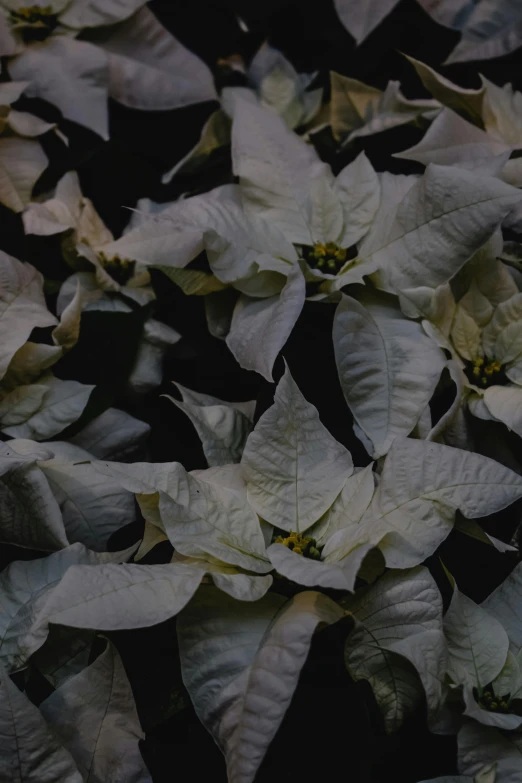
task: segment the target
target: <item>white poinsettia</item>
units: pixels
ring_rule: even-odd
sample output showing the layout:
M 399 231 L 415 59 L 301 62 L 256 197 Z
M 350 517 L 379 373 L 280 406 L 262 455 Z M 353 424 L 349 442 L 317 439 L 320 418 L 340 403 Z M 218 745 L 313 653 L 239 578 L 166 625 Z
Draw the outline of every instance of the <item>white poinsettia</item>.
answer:
M 324 516 L 353 473 L 353 465 L 349 452 L 332 438 L 320 422 L 316 410 L 301 396 L 288 371 L 278 387 L 275 404 L 261 419 L 247 441 L 240 465 L 219 467 L 188 473 L 178 463 L 161 465 L 117 465 L 109 463 L 94 463 L 97 468 L 122 483 L 125 488 L 136 492 L 145 518 L 165 532 L 178 553 L 193 562 L 207 562 L 207 568 L 217 571 L 214 578 L 218 587 L 227 590 L 226 576 L 243 573 L 251 584 L 250 590 L 268 589 L 267 577 L 253 574 L 267 574 L 274 569 L 301 584 L 327 586 L 351 591 L 360 563 L 373 544 L 364 542 L 354 558 L 329 566 L 321 563 L 316 542 L 305 532 Z M 374 481 L 368 470 L 349 483 L 340 502 L 346 505 L 354 501 L 353 514 L 361 516 L 373 493 Z M 277 486 L 269 496 L 264 487 L 274 480 L 267 474 L 269 453 L 283 447 Z M 325 540 L 338 528 L 341 508 L 321 523 Z M 276 430 L 280 435 L 287 429 L 293 443 L 277 442 Z M 286 544 L 271 544 L 273 538 Z M 306 563 L 300 554 L 307 555 Z M 316 461 L 320 453 L 323 461 Z
M 60 380 L 53 375 L 50 369 L 64 353 L 75 345 L 79 335 L 83 294 L 82 289 L 76 286 L 68 306 L 64 308 L 59 321 L 47 308 L 43 292 L 43 278 L 35 268 L 4 253 L 0 253 L 0 384 L 0 428 L 5 434 L 41 440 L 52 438 L 78 419 L 85 407 L 94 387 L 71 380 Z M 33 329 L 54 326 L 51 336 L 52 344 L 32 342 L 29 338 Z
M 487 726 L 492 726 L 505 730 L 516 730 L 522 725 L 522 718 L 517 713 L 516 707 L 522 696 L 522 674 L 520 668 L 521 661 L 522 637 L 516 609 L 522 595 L 521 569 L 518 565 L 504 583 L 491 594 L 482 604 L 478 605 L 455 588 L 450 606 L 444 617 L 444 632 L 447 644 L 447 675 L 454 686 L 462 686 L 463 714 Z
M 147 524 L 139 558 L 167 536 L 175 548 L 172 562 L 156 566 L 105 560 L 67 547 L 39 563 L 23 563 L 11 568 L 4 579 L 9 600 L 0 634 L 8 667 L 23 665 L 32 656 L 44 666 L 55 654 L 56 627 L 73 636 L 73 650 L 81 649 L 83 634 L 149 627 L 179 614 L 177 629 L 183 678 L 197 713 L 225 755 L 230 777 L 251 783 L 290 702 L 315 632 L 346 617 L 353 626 L 345 645 L 345 660 L 352 677 L 370 681 L 390 732 L 426 699 L 430 716 L 438 713 L 445 695 L 442 682 L 448 659 L 442 628 L 442 601 L 432 576 L 419 565 L 449 534 L 457 508 L 468 518 L 491 513 L 522 496 L 522 481 L 518 475 L 482 456 L 419 440 L 395 440 L 376 486 L 371 465 L 361 471 L 354 468 L 349 452 L 330 435 L 287 371 L 278 386 L 274 405 L 265 412 L 248 438 L 239 464 L 223 465 L 189 473 L 178 463 L 71 462 L 65 468 L 62 461 L 34 451 L 36 445 L 17 441 L 16 470 L 39 470 L 49 483 L 81 481 L 83 468 L 99 473 L 101 480 L 136 494 Z M 75 676 L 68 658 L 63 692 L 66 703 L 93 672 L 85 669 Z M 65 724 L 50 699 L 49 716 L 59 735 Z M 261 699 L 270 706 L 261 725 L 253 706 Z M 14 629 L 12 618 L 22 607 L 25 620 Z M 371 585 L 355 592 L 357 574 Z M 76 733 L 67 747 L 76 760 Z M 382 576 L 384 564 L 398 569 Z M 283 588 L 294 593 L 290 600 L 281 594 Z M 93 488 L 88 480 L 82 492 Z M 338 602 L 329 595 L 335 589 Z
M 303 399 L 288 372 L 279 386 L 275 405 L 262 418 L 247 441 L 241 464 L 224 466 L 188 473 L 178 464 L 134 464 L 95 463 L 96 468 L 122 482 L 122 486 L 136 493 L 145 517 L 166 534 L 176 549 L 177 561 L 181 555 L 188 562 L 201 563 L 212 572 L 217 586 L 229 592 L 233 585 L 232 576 L 243 574 L 244 590 L 265 592 L 271 584 L 271 577 L 254 575 L 268 574 L 274 567 L 291 578 L 292 563 L 279 565 L 272 558 L 272 540 L 277 538 L 276 526 L 287 546 L 275 546 L 275 558 L 280 550 L 301 561 L 298 550 L 318 560 L 307 560 L 296 580 L 299 584 L 331 586 L 352 590 L 359 564 L 370 546 L 363 547 L 346 569 L 322 566 L 314 541 L 304 534 L 327 511 L 353 472 L 352 460 L 348 452 L 332 438 L 320 422 L 316 410 Z M 273 497 L 273 512 L 266 507 L 264 484 L 271 479 L 263 473 L 256 478 L 256 471 L 265 471 L 260 461 L 264 452 L 272 451 L 277 444 L 269 439 L 275 416 L 282 427 L 293 428 L 295 443 L 288 449 L 289 464 L 281 467 L 279 482 L 284 498 L 278 499 L 279 489 Z M 361 515 L 375 488 L 371 472 L 366 474 L 351 482 L 343 497 L 346 504 L 360 491 L 361 497 L 355 501 Z M 297 500 L 304 516 L 301 525 L 295 518 Z M 332 532 L 336 521 L 327 520 L 322 524 Z M 323 463 L 316 463 L 317 448 L 323 456 Z
M 154 293 L 150 284 L 150 276 L 145 266 L 105 251 L 114 241 L 113 235 L 102 221 L 90 199 L 83 196 L 76 172 L 69 172 L 58 182 L 53 197 L 40 202 L 31 202 L 22 214 L 26 233 L 47 236 L 55 234 L 62 234 L 62 250 L 64 257 L 74 269 L 79 270 L 65 281 L 59 294 L 57 307 L 59 315 L 69 306 L 78 284 L 83 289 L 83 310 L 114 310 L 120 312 L 131 312 L 132 308 L 125 298 L 130 299 L 141 307 L 154 299 Z M 130 387 L 136 392 L 143 393 L 158 385 L 162 379 L 162 361 L 165 350 L 181 338 L 172 328 L 150 317 L 145 323 L 136 361 L 129 380 Z
M 395 157 L 415 160 L 424 164 L 433 163 L 458 166 L 468 169 L 490 169 L 505 181 L 516 186 L 522 185 L 522 172 L 518 156 L 509 157 L 522 148 L 522 93 L 513 90 L 511 84 L 498 86 L 481 75 L 482 87 L 476 90 L 464 89 L 446 79 L 424 64 L 412 58 L 408 58 L 417 71 L 425 86 L 445 107 L 436 118 L 420 142 L 403 152 L 396 153 Z
M 459 393 L 473 415 L 502 422 L 510 429 L 522 436 L 522 298 L 512 277 L 503 263 L 490 254 L 496 244 L 498 255 L 500 245 L 494 242 L 480 254 L 466 274 L 466 286 L 457 300 L 449 289 L 444 290 L 444 313 L 440 309 L 438 317 L 432 309 L 423 323 L 425 329 L 439 345 L 449 351 L 460 369 L 458 381 Z M 403 305 L 407 310 L 424 296 L 421 291 L 407 291 Z
M 249 518 L 241 511 L 246 499 L 238 474 L 220 468 L 188 475 L 177 465 L 95 463 L 95 468 L 139 492 L 141 507 L 152 519 L 159 511 L 177 548 L 194 552 L 165 565 L 117 564 L 118 555 L 95 555 L 71 546 L 41 561 L 15 564 L 3 576 L 7 600 L 4 624 L 0 623 L 0 651 L 10 669 L 20 667 L 31 657 L 45 669 L 59 653 L 53 633 L 58 625 L 73 646 L 67 660 L 61 660 L 66 682 L 60 686 L 65 698 L 89 672 L 74 662 L 84 647 L 83 635 L 93 630 L 109 631 L 151 626 L 179 613 L 178 630 L 184 680 L 199 716 L 223 750 L 230 771 L 237 770 L 243 780 L 250 782 L 288 706 L 315 631 L 350 615 L 357 630 L 346 641 L 347 664 L 355 679 L 367 678 L 379 694 L 379 702 L 391 731 L 423 700 L 423 689 L 434 709 L 438 701 L 435 666 L 422 661 L 423 652 L 438 643 L 442 619 L 440 595 L 426 568 L 391 574 L 344 607 L 319 592 L 305 589 L 290 600 L 267 590 L 271 585 L 272 565 L 267 558 L 262 529 L 252 511 Z M 271 698 L 266 677 L 278 680 L 277 709 L 272 710 L 262 733 L 252 725 L 249 732 L 248 709 L 237 718 L 234 706 L 258 697 Z M 314 566 L 316 554 L 305 538 L 291 533 L 286 548 L 293 544 L 293 555 Z M 41 707 L 60 735 L 64 716 L 52 709 L 52 699 Z M 234 703 L 221 704 L 227 681 L 234 689 Z M 234 567 L 207 553 L 224 554 L 229 546 L 228 563 L 241 563 L 245 567 Z M 284 678 L 278 664 L 281 645 L 286 650 Z M 227 716 L 235 729 L 227 740 L 223 729 Z M 325 477 L 312 475 L 313 489 L 325 484 Z M 346 592 L 348 582 L 338 578 L 336 589 Z M 264 676 L 245 678 L 245 672 L 265 671 Z M 321 425 L 316 421 L 314 432 L 304 429 L 315 439 Z M 15 624 L 13 618 L 22 610 L 24 622 Z M 216 680 L 224 684 L 219 690 L 209 689 Z M 207 585 L 206 572 L 219 590 Z M 385 660 L 387 676 L 378 676 Z M 203 662 L 198 651 L 203 646 L 206 651 Z M 206 703 L 224 708 L 207 710 Z M 76 759 L 75 746 L 66 744 Z M 219 644 L 220 656 L 212 652 Z
M 56 127 L 29 113 L 13 109 L 11 105 L 17 101 L 28 86 L 27 81 L 0 82 L 0 203 L 19 213 L 30 200 L 33 188 L 48 164 L 47 156 L 36 138 Z
M 71 171 L 66 173 L 58 183 L 51 197 L 29 203 L 22 214 L 25 233 L 43 236 L 62 234 L 62 251 L 65 259 L 76 269 L 91 269 L 101 291 L 119 291 L 122 287 L 135 288 L 146 285 L 151 281 L 146 269 L 125 259 L 107 257 L 103 248 L 114 241 L 113 235 L 103 222 L 90 199 L 83 195 L 77 173 Z
M 180 614 L 177 627 L 183 678 L 199 718 L 210 732 L 225 756 L 229 778 L 244 783 L 251 783 L 288 706 L 313 633 L 320 622 L 323 627 L 349 617 L 353 629 L 345 640 L 345 659 L 348 670 L 355 680 L 366 679 L 373 687 L 388 730 L 392 731 L 399 727 L 406 716 L 422 705 L 424 694 L 431 704 L 437 705 L 441 688 L 438 679 L 444 660 L 442 625 L 442 601 L 436 585 L 427 569 L 421 568 L 402 573 L 390 572 L 370 588 L 362 589 L 352 598 L 337 605 L 323 594 L 313 591 L 300 592 L 288 602 L 282 595 L 270 593 L 252 606 L 245 606 L 209 588 L 202 590 Z M 260 722 L 258 705 L 262 702 L 264 709 Z
M 222 65 L 227 65 L 245 74 L 246 87 L 225 87 L 221 93 L 221 107 L 211 114 L 204 125 L 199 141 L 192 150 L 168 172 L 163 176 L 163 182 L 168 183 L 180 172 L 190 173 L 203 164 L 212 152 L 222 146 L 230 143 L 234 103 L 234 96 L 238 94 L 247 100 L 256 101 L 280 115 L 291 128 L 307 127 L 320 111 L 323 89 L 319 88 L 307 90 L 316 74 L 299 74 L 282 53 L 265 42 L 257 52 L 246 69 L 241 58 L 235 57 L 222 61 Z
M 358 571 L 370 550 L 379 547 L 389 567 L 406 568 L 416 566 L 432 553 L 451 531 L 457 508 L 468 518 L 487 515 L 522 496 L 522 478 L 488 458 L 438 444 L 412 439 L 396 439 L 385 461 L 377 488 L 371 467 L 355 470 L 350 454 L 321 424 L 316 409 L 304 399 L 287 369 L 277 388 L 274 405 L 262 416 L 246 442 L 240 465 L 215 467 L 206 471 L 187 473 L 178 463 L 125 465 L 97 462 L 96 467 L 138 495 L 144 517 L 163 531 L 180 554 L 248 572 L 264 574 L 273 569 L 299 584 L 352 591 Z
M 270 380 L 273 363 L 299 315 L 305 296 L 305 280 L 298 260 L 303 259 L 306 278 L 318 282 L 333 280 L 338 271 L 348 263 L 350 249 L 366 232 L 379 204 L 379 184 L 377 176 L 364 154 L 335 177 L 310 146 L 288 129 L 284 121 L 273 112 L 236 96 L 232 134 L 233 164 L 241 183 L 222 187 L 203 195 L 178 201 L 159 210 L 150 204 L 151 216 L 139 215 L 130 231 L 107 248 L 107 252 L 115 253 L 155 267 L 182 269 L 202 251 L 206 250 L 213 276 L 224 286 L 232 286 L 242 293 L 233 313 L 228 345 L 243 366 L 257 370 Z M 172 277 L 182 284 L 183 276 L 179 274 Z
M 293 133 L 275 113 L 236 97 L 232 137 L 233 168 L 240 182 L 165 206 L 147 204 L 149 215 L 140 214 L 124 237 L 109 246 L 110 251 L 158 268 L 177 268 L 172 278 L 197 293 L 209 292 L 209 274 L 194 282 L 194 271 L 184 268 L 205 249 L 212 274 L 221 285 L 234 287 L 241 292 L 230 321 L 227 343 L 243 368 L 255 369 L 269 379 L 275 357 L 285 342 L 304 303 L 305 281 L 315 284 L 320 298 L 373 274 L 376 286 L 392 293 L 418 286 L 436 286 L 448 282 L 492 234 L 522 196 L 521 192 L 492 176 L 443 166 L 429 165 L 424 177 L 377 175 L 363 153 L 334 177 L 329 167 L 319 159 L 313 148 Z M 476 197 L 478 189 L 484 195 L 479 202 Z
M 169 33 L 146 6 L 146 0 L 23 0 L 0 0 L 0 33 L 8 60 L 8 69 L 12 79 L 30 81 L 26 95 L 43 99 L 57 106 L 65 118 L 85 126 L 108 139 L 108 95 L 133 108 L 158 110 L 176 108 L 216 97 L 212 76 L 208 68 Z
M 442 631 L 442 602 L 434 581 L 425 568 L 389 574 L 340 605 L 319 591 L 303 590 L 289 600 L 277 592 L 245 590 L 253 577 L 189 558 L 164 565 L 148 565 L 83 562 L 69 565 L 59 582 L 36 602 L 34 595 L 20 596 L 16 589 L 23 574 L 13 572 L 8 586 L 16 608 L 23 601 L 27 618 L 6 651 L 24 662 L 31 655 L 44 662 L 53 651 L 53 630 L 58 625 L 78 634 L 92 629 L 119 630 L 151 626 L 179 613 L 177 628 L 183 677 L 197 713 L 225 755 L 229 772 L 250 783 L 286 711 L 315 631 L 349 616 L 355 629 L 346 638 L 346 663 L 354 679 L 367 679 L 374 689 L 390 732 L 427 698 L 430 710 L 435 712 L 441 701 L 440 673 L 446 662 Z M 260 732 L 257 721 L 252 723 L 247 705 L 260 698 L 273 703 Z M 35 590 L 35 566 L 20 563 Z M 164 471 L 160 483 L 166 488 L 174 477 L 173 471 Z M 206 570 L 219 589 L 201 583 Z M 75 679 L 69 675 L 64 692 L 74 687 Z M 281 648 L 285 651 L 283 671 L 281 667 Z
M 310 259 L 309 265 L 319 279 L 334 277 L 345 265 L 348 258 L 347 251 L 365 235 L 380 203 L 380 191 L 377 175 L 363 153 L 335 177 L 328 166 L 321 161 L 311 145 L 307 144 L 288 129 L 276 116 L 257 106 L 252 107 L 242 100 L 236 107 L 232 132 L 233 171 L 239 178 L 239 193 L 243 208 L 248 216 L 265 220 L 276 226 L 288 241 L 300 248 L 302 257 Z M 322 245 L 336 245 L 327 248 Z

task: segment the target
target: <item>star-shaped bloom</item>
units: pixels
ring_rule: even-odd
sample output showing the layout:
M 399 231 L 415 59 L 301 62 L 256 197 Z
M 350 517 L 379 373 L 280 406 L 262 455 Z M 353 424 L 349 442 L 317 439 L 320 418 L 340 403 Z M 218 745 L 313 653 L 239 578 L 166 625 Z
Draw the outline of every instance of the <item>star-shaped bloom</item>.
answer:
M 425 328 L 441 346 L 451 352 L 454 361 L 460 368 L 456 377 L 460 398 L 465 400 L 472 414 L 480 418 L 501 421 L 510 429 L 522 436 L 522 295 L 504 263 L 490 255 L 491 251 L 486 248 L 478 256 L 468 271 L 463 269 L 463 277 L 467 278 L 467 286 L 457 302 L 449 288 L 440 289 L 434 297 L 439 299 L 439 318 L 435 313 L 424 322 Z M 497 249 L 497 256 L 501 248 L 501 242 Z
M 170 109 L 216 98 L 212 76 L 208 68 L 169 33 L 146 6 L 146 0 L 7 0 L 0 0 L 0 39 L 3 55 L 8 57 L 8 70 L 12 79 L 31 82 L 26 95 L 46 100 L 58 107 L 65 118 L 91 129 L 105 139 L 109 138 L 108 115 L 108 95 L 131 108 L 150 110 Z
M 47 235 L 62 234 L 62 251 L 65 258 L 75 271 L 63 284 L 58 299 L 58 314 L 62 313 L 73 299 L 77 285 L 81 286 L 83 293 L 82 304 L 83 310 L 111 310 L 121 312 L 132 312 L 127 298 L 143 306 L 155 299 L 148 270 L 144 266 L 106 250 L 114 241 L 113 235 L 102 221 L 90 199 L 83 197 L 76 172 L 68 172 L 59 182 L 52 197 L 41 202 L 31 202 L 23 213 L 24 226 L 27 234 Z M 130 386 L 135 392 L 143 393 L 160 384 L 162 377 L 162 359 L 167 348 L 179 341 L 181 335 L 162 322 L 149 317 L 144 324 L 144 331 L 133 370 L 129 379 Z

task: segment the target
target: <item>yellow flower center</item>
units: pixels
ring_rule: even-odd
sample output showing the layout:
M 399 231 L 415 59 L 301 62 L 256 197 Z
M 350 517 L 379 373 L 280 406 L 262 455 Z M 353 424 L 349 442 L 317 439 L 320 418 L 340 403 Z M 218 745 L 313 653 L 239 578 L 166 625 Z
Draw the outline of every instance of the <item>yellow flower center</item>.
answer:
M 20 30 L 22 36 L 26 42 L 45 40 L 48 36 L 58 24 L 58 16 L 53 10 L 52 6 L 43 6 L 36 5 L 19 8 L 18 10 L 11 10 L 9 16 L 10 25 L 14 28 Z
M 501 374 L 503 374 L 503 367 L 500 361 L 496 360 L 489 361 L 483 357 L 477 357 L 472 361 L 471 368 L 471 379 L 478 385 L 486 387 L 501 382 Z
M 348 255 L 347 249 L 339 247 L 336 243 L 329 242 L 325 244 L 321 243 L 317 243 L 310 247 L 304 249 L 303 254 L 309 266 L 330 274 L 337 274 L 342 268 L 346 262 Z
M 125 285 L 132 276 L 134 274 L 135 262 L 131 260 L 117 256 L 107 257 L 102 251 L 98 255 L 100 262 L 103 267 L 108 274 L 121 285 Z
M 510 694 L 501 697 L 497 697 L 494 692 L 491 686 L 489 690 L 485 690 L 481 697 L 477 699 L 477 701 L 481 708 L 489 712 L 508 713 L 510 712 Z
M 274 543 L 282 544 L 296 553 L 308 558 L 318 560 L 320 559 L 320 548 L 317 547 L 316 542 L 313 538 L 307 537 L 299 533 L 291 531 L 288 536 L 277 536 L 274 541 Z

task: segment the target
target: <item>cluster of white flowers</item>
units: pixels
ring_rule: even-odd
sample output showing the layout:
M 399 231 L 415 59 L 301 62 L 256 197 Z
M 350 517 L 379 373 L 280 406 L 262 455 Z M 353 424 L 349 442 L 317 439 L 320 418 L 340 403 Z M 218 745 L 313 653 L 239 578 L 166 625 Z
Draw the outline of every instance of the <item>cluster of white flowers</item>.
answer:
M 53 313 L 44 292 L 45 278 L 32 265 L 0 252 L 0 543 L 41 553 L 37 559 L 14 559 L 0 574 L 0 779 L 71 783 L 151 780 L 137 745 L 143 734 L 123 665 L 112 643 L 91 663 L 88 658 L 96 633 L 154 626 L 176 615 L 182 678 L 197 714 L 224 754 L 230 782 L 251 783 L 292 699 L 314 634 L 346 617 L 345 663 L 352 679 L 369 681 L 390 733 L 424 705 L 430 731 L 458 735 L 458 765 L 462 783 L 518 783 L 522 745 L 522 564 L 479 605 L 460 592 L 451 574 L 444 572 L 452 598 L 445 612 L 439 586 L 425 563 L 456 528 L 509 558 L 517 549 L 476 522 L 522 499 L 522 464 L 497 445 L 493 460 L 477 440 L 485 419 L 505 442 L 522 436 L 522 243 L 503 240 L 503 228 L 522 234 L 522 94 L 483 79 L 481 89 L 462 89 L 419 61 L 408 58 L 433 98 L 410 101 L 392 81 L 384 92 L 333 72 L 328 103 L 311 75 L 298 74 L 281 53 L 264 44 L 246 71 L 247 87 L 225 87 L 196 147 L 163 177 L 165 182 L 204 166 L 214 149 L 230 144 L 234 183 L 163 205 L 142 199 L 121 237 L 114 238 L 70 170 L 43 196 L 32 191 L 49 162 L 38 139 L 51 132 L 67 142 L 59 127 L 11 107 L 23 95 L 46 99 L 70 119 L 108 139 L 108 96 L 140 110 L 167 109 L 218 98 L 209 69 L 167 32 L 142 0 L 53 0 L 26 5 L 20 0 L 0 0 L 0 44 L 7 70 L 0 84 L 0 202 L 19 215 L 26 235 L 56 236 L 70 274 L 61 283 Z M 319 411 L 303 396 L 286 365 L 272 404 L 254 424 L 256 401 L 230 402 L 177 385 L 181 399 L 171 399 L 190 418 L 201 440 L 208 469 L 187 471 L 180 463 L 131 462 L 150 427 L 122 410 L 108 408 L 67 438 L 67 429 L 84 415 L 95 386 L 61 378 L 52 369 L 79 341 L 85 311 L 130 312 L 155 300 L 149 269 L 160 270 L 187 294 L 206 297 L 208 329 L 224 341 L 240 366 L 273 383 L 273 367 L 308 300 L 332 311 L 332 341 L 340 384 L 370 464 L 355 467 L 350 453 L 321 423 Z M 335 175 L 313 147 L 317 134 L 326 132 L 344 155 L 365 137 L 408 123 L 425 132 L 418 144 L 394 156 L 419 162 L 426 170 L 409 176 L 376 171 L 362 151 Z M 136 398 L 162 383 L 162 353 L 182 337 L 161 321 L 147 317 L 126 389 Z M 472 8 L 453 59 L 497 53 L 510 47 L 499 32 L 477 44 L 482 23 Z M 373 21 L 347 0 L 336 0 L 338 11 L 360 41 L 395 3 L 382 3 Z M 10 677 L 33 666 L 55 691 L 37 707 Z M 122 552 L 107 552 L 110 535 L 136 519 L 137 501 L 145 523 L 140 545 Z M 172 545 L 172 560 L 161 565 L 140 562 L 164 541 Z M 457 5 L 424 3 L 449 25 Z M 207 272 L 189 266 L 204 251 Z M 43 342 L 34 329 L 49 329 Z

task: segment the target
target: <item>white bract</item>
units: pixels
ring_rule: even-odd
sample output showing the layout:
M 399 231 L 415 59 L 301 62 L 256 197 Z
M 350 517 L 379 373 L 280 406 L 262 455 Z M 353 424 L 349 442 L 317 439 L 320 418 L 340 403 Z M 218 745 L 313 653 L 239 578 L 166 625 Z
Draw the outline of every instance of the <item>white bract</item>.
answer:
M 489 767 L 494 769 L 495 779 L 499 783 L 519 783 L 521 776 L 521 769 L 522 747 L 521 736 L 519 732 L 502 733 L 497 729 L 470 722 L 464 725 L 458 736 L 458 762 L 459 770 L 465 775 L 478 777 L 480 772 Z
M 462 37 L 447 59 L 446 63 L 497 58 L 516 50 L 522 44 L 522 13 L 518 5 L 509 0 L 418 0 L 419 5 L 435 22 L 460 32 Z M 397 7 L 398 0 L 370 0 L 362 4 L 355 0 L 335 0 L 335 6 L 339 19 L 358 44 L 362 43 L 386 18 Z
M 79 542 L 96 551 L 103 550 L 112 533 L 135 519 L 133 499 L 131 493 L 125 491 L 115 482 L 100 475 L 91 465 L 92 455 L 80 447 L 66 442 L 54 441 L 44 446 L 49 455 L 47 459 L 38 456 L 39 445 L 30 441 L 15 439 L 9 442 L 8 448 L 20 454 L 30 456 L 36 452 L 36 464 L 47 480 L 60 508 L 68 540 L 72 543 Z
M 0 428 L 6 435 L 41 440 L 52 438 L 78 419 L 85 407 L 94 387 L 71 380 L 61 380 L 53 376 L 49 369 L 64 353 L 75 345 L 79 335 L 82 299 L 81 287 L 76 286 L 68 306 L 64 308 L 59 322 L 47 309 L 43 291 L 43 278 L 35 268 L 0 251 Z M 52 335 L 53 345 L 28 341 L 33 328 L 55 326 Z
M 399 0 L 373 0 L 363 6 L 352 0 L 335 0 L 334 5 L 340 20 L 358 44 L 362 43 L 365 39 L 385 18 L 394 8 Z
M 141 451 L 145 445 L 150 432 L 150 426 L 144 422 L 117 408 L 109 408 L 100 415 L 93 419 L 75 435 L 69 438 L 69 442 L 84 449 L 98 459 L 127 460 Z
M 3 541 L 37 549 L 55 549 L 68 543 L 79 542 L 94 550 L 103 551 L 111 534 L 135 518 L 133 497 L 115 482 L 99 474 L 91 465 L 91 455 L 79 447 L 65 442 L 54 441 L 44 446 L 31 440 L 14 439 L 1 446 L 0 456 L 3 491 L 2 499 L 3 515 L 0 527 L 0 536 Z
M 84 630 L 114 631 L 148 627 L 164 622 L 175 615 L 192 599 L 205 575 L 206 569 L 199 564 L 173 563 L 152 566 L 132 563 L 117 564 L 113 561 L 100 564 L 71 565 L 57 585 L 45 594 L 45 599 L 38 604 L 36 616 L 32 620 L 31 626 L 18 642 L 20 653 L 25 659 L 34 654 L 52 639 L 51 632 L 54 625 L 66 626 L 72 629 Z M 242 600 L 257 600 L 263 593 L 258 592 L 254 598 L 242 598 Z
M 516 474 L 493 461 L 479 455 L 435 443 L 418 440 L 397 438 L 387 456 L 378 486 L 369 505 L 357 527 L 338 531 L 327 543 L 323 552 L 325 559 L 342 559 L 351 551 L 356 541 L 367 540 L 378 544 L 389 567 L 406 568 L 419 564 L 436 549 L 451 529 L 457 508 L 468 518 L 481 517 L 508 505 L 521 495 L 521 479 Z
M 241 462 L 247 485 L 248 501 L 261 517 L 273 525 L 288 531 L 303 533 L 328 510 L 353 471 L 353 464 L 350 453 L 337 442 L 320 422 L 316 409 L 304 399 L 292 378 L 287 368 L 277 388 L 274 404 L 261 418 L 247 441 Z
M 435 10 L 434 19 L 451 27 L 456 27 L 461 33 L 461 39 L 447 59 L 447 63 L 463 62 L 502 57 L 518 48 L 522 41 L 522 15 L 520 7 L 507 0 L 500 0 L 494 3 L 483 0 L 472 2 L 468 0 L 460 0 L 456 3 L 452 0 L 445 0 Z M 421 0 L 429 4 L 431 0 Z
M 421 286 L 435 288 L 451 280 L 468 260 L 489 240 L 504 219 L 522 197 L 519 190 L 489 175 L 430 163 L 422 177 L 393 176 L 385 172 L 381 176 L 381 205 L 368 232 L 358 249 L 358 256 L 353 267 L 340 274 L 330 286 L 335 290 L 349 283 L 362 281 L 363 276 L 378 272 L 374 276 L 377 287 L 396 293 Z
M 419 688 L 419 677 L 423 688 L 429 713 L 436 713 L 443 701 L 443 679 L 447 654 L 442 631 L 442 600 L 436 584 L 426 568 L 417 568 L 410 571 L 388 573 L 373 586 L 358 591 L 354 597 L 343 602 L 343 606 L 355 616 L 355 628 L 346 640 L 345 657 L 347 667 L 354 680 L 366 679 L 372 686 L 388 731 L 393 731 L 401 725 L 405 717 L 415 709 L 422 700 L 422 692 Z
M 24 81 L 0 82 L 0 202 L 15 212 L 20 212 L 29 201 L 35 184 L 48 165 L 47 157 L 40 144 L 36 139 L 54 128 L 53 124 L 48 123 L 29 113 L 13 109 L 10 105 L 19 99 L 29 84 Z
M 356 138 L 375 134 L 405 124 L 425 124 L 436 117 L 441 107 L 437 100 L 408 99 L 401 93 L 399 82 L 389 81 L 386 89 L 382 91 L 355 79 L 331 71 L 330 77 L 331 85 L 331 98 L 329 106 L 329 120 L 334 137 L 345 146 Z
M 205 456 L 210 467 L 239 462 L 246 440 L 251 429 L 255 408 L 255 401 L 236 403 L 229 403 L 209 395 L 199 393 L 184 387 L 178 383 L 174 383 L 183 398 L 181 402 L 171 396 L 167 397 L 181 410 L 185 412 L 193 424 L 200 438 Z
M 431 67 L 412 57 L 406 55 L 407 59 L 413 65 L 427 90 L 442 104 L 471 120 L 476 124 L 481 124 L 482 109 L 484 94 L 484 84 L 480 89 L 465 88 L 453 83 L 447 78 L 439 74 Z
M 217 573 L 224 567 L 224 574 L 249 574 L 248 579 L 231 580 L 257 591 L 259 585 L 266 585 L 265 591 L 272 580 L 253 575 L 267 573 L 272 569 L 266 553 L 265 539 L 257 516 L 247 503 L 240 476 L 236 478 L 220 467 L 188 474 L 179 463 L 142 463 L 128 464 L 94 462 L 95 468 L 118 481 L 126 489 L 135 492 L 144 517 L 165 532 L 178 553 L 184 556 L 183 562 L 198 562 L 200 567 L 212 572 L 215 565 Z
M 60 109 L 64 117 L 92 130 L 105 139 L 109 138 L 108 117 L 108 95 L 133 108 L 153 110 L 177 108 L 217 97 L 211 74 L 204 63 L 167 32 L 142 0 L 57 0 L 32 2 L 21 0 L 0 0 L 0 33 L 11 79 L 30 82 L 25 94 L 49 101 Z
M 253 783 L 258 768 L 278 728 L 289 705 L 316 628 L 338 622 L 344 615 L 343 610 L 331 599 L 317 592 L 302 592 L 289 601 L 276 594 L 269 594 L 252 606 L 240 603 L 207 588 L 196 599 L 179 617 L 178 632 L 183 678 L 200 719 L 210 732 L 226 757 L 228 778 L 233 783 Z
M 37 707 L 32 704 L 24 693 L 19 690 L 2 667 L 0 667 L 0 734 L 2 741 L 0 752 L 0 773 L 5 778 L 12 778 L 33 783 L 82 783 L 83 779 L 70 753 L 63 747 L 47 724 Z
M 93 783 L 104 783 L 115 780 L 114 768 L 120 778 L 137 783 L 151 783 L 152 779 L 145 765 L 137 742 L 144 737 L 139 721 L 131 688 L 120 657 L 114 647 L 108 642 L 106 650 L 90 665 L 59 688 L 39 706 L 45 719 L 63 745 L 71 754 L 84 777 Z
M 25 637 L 53 589 L 57 586 L 69 567 L 73 565 L 82 565 L 91 566 L 99 564 L 125 561 L 130 554 L 125 552 L 107 553 L 96 553 L 89 550 L 81 544 L 73 544 L 45 557 L 30 561 L 14 561 L 0 574 L 0 604 L 2 608 L 2 616 L 0 622 L 0 659 L 3 666 L 9 671 L 16 671 L 26 665 L 27 657 L 24 651 L 23 641 Z M 48 663 L 53 660 L 55 670 L 64 667 L 68 653 L 77 652 L 74 644 L 70 644 L 68 649 L 58 651 L 51 647 L 51 655 L 48 655 Z
M 334 319 L 333 340 L 340 381 L 347 402 L 358 425 L 371 442 L 371 456 L 377 458 L 387 453 L 395 437 L 410 435 L 427 408 L 446 362 L 443 352 L 423 331 L 420 323 L 404 318 L 396 301 L 391 297 L 362 294 L 359 301 L 343 295 Z

